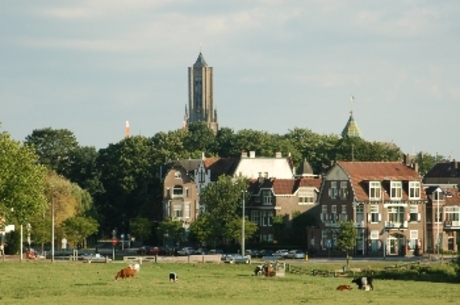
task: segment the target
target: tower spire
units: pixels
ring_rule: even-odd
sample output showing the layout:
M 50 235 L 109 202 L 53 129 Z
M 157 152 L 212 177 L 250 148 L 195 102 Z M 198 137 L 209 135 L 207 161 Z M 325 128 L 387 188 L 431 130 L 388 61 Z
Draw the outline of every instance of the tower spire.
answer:
M 125 130 L 125 137 L 128 138 L 130 137 L 130 130 L 129 123 L 130 122 L 126 121 Z

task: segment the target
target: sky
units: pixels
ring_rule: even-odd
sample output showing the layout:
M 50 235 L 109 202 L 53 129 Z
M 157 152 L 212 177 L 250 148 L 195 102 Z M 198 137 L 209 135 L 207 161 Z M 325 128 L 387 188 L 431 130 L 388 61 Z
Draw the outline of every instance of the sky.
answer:
M 459 129 L 460 69 L 460 2 L 451 0 L 436 1 L 418 0 L 378 1 L 318 0 L 251 0 L 216 1 L 212 0 L 40 0 L 0 2 L 0 130 L 10 133 L 13 139 L 22 141 L 37 128 L 67 129 L 74 133 L 80 145 L 104 148 L 123 139 L 126 120 L 130 123 L 131 135 L 153 136 L 157 133 L 181 128 L 188 97 L 188 68 L 194 64 L 200 51 L 214 71 L 214 106 L 217 110 L 219 126 L 231 128 L 236 132 L 245 128 L 284 135 L 295 128 L 304 128 L 320 134 L 341 134 L 351 111 L 366 141 L 392 141 L 406 153 L 426 152 L 460 160 L 460 142 L 457 138 Z

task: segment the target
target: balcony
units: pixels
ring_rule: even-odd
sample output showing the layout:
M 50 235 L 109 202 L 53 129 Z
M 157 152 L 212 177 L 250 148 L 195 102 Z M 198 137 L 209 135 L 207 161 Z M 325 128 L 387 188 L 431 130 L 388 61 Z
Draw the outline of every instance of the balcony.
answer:
M 399 222 L 385 221 L 385 228 L 388 229 L 404 229 L 408 227 L 408 222 L 406 221 L 402 222 L 404 223 Z
M 447 229 L 459 229 L 460 227 L 460 221 L 445 221 L 444 224 L 444 228 Z

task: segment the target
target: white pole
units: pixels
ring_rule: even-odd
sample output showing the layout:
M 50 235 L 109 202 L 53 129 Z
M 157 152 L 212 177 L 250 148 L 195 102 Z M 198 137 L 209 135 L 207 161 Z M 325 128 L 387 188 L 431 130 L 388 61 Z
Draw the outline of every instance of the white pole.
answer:
M 241 255 L 244 256 L 245 254 L 245 191 L 241 191 L 243 196 L 242 203 L 242 233 L 241 250 Z
M 439 229 L 440 216 L 439 211 L 439 202 L 440 190 L 439 188 L 435 191 L 437 191 L 437 255 L 439 260 L 440 246 Z
M 55 216 L 54 196 L 54 191 L 53 189 L 52 198 L 52 227 L 51 246 L 51 260 L 54 264 L 55 258 L 55 250 L 54 252 L 55 244 Z
M 20 228 L 20 260 L 22 263 L 23 259 L 23 226 L 21 223 Z

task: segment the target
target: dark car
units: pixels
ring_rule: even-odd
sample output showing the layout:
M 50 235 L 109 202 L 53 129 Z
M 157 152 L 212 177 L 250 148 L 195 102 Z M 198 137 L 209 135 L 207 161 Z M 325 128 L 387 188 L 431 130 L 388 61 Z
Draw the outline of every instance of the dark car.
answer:
M 138 254 L 143 255 L 156 255 L 154 254 L 161 255 L 165 255 L 166 253 L 166 251 L 164 247 L 158 246 L 141 246 L 137 251 Z
M 267 249 L 268 250 L 263 250 L 259 251 L 257 257 L 261 258 L 265 256 L 272 256 L 274 252 L 273 250 Z

